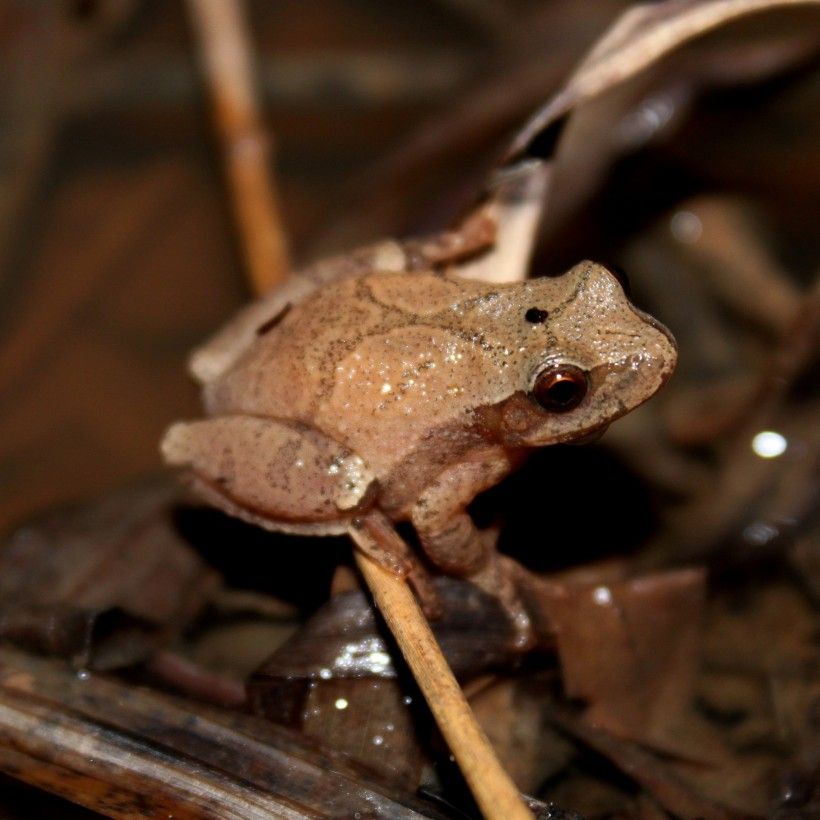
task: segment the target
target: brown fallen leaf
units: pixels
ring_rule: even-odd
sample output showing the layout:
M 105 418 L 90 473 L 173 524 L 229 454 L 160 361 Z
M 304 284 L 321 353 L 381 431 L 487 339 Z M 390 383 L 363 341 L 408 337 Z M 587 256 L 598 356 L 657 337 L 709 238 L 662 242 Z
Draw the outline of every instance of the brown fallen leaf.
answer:
M 549 719 L 569 735 L 608 759 L 625 774 L 636 782 L 669 812 L 678 817 L 702 817 L 706 820 L 728 820 L 742 817 L 743 813 L 721 804 L 702 794 L 699 790 L 688 783 L 663 760 L 634 742 L 621 739 L 602 729 L 590 726 L 586 720 L 571 710 L 561 705 L 556 705 L 549 713 Z
M 634 578 L 622 578 L 623 565 L 610 562 L 598 566 L 598 580 L 589 567 L 561 576 L 524 580 L 525 592 L 530 608 L 540 612 L 553 629 L 566 695 L 586 702 L 585 719 L 591 724 L 623 737 L 687 758 L 708 760 L 721 752 L 718 740 L 693 714 L 695 683 L 700 661 L 705 583 L 705 572 L 695 569 L 653 574 Z
M 41 652 L 72 659 L 76 665 L 99 669 L 111 669 L 138 663 L 169 642 L 196 616 L 220 581 L 218 573 L 206 566 L 174 528 L 170 513 L 179 493 L 171 483 L 161 482 L 118 492 L 94 504 L 71 511 L 52 513 L 19 529 L 0 548 L 0 636 Z
M 558 776 L 566 770 L 576 753 L 574 744 L 547 722 L 545 717 L 543 697 L 527 685 L 527 678 L 500 676 L 491 678 L 473 694 L 468 694 L 471 706 L 505 768 L 521 791 L 536 793 L 543 783 Z M 572 802 L 562 801 L 562 805 L 573 806 Z
M 307 735 L 315 737 L 405 785 L 418 785 L 423 766 L 429 764 L 428 749 L 433 724 L 419 693 L 399 658 L 394 646 L 375 617 L 368 598 L 358 589 L 336 594 L 263 664 L 248 681 L 250 708 L 276 722 L 297 727 Z M 468 583 L 439 577 L 434 583 L 443 605 L 443 615 L 431 625 L 455 674 L 465 680 L 489 670 L 513 666 L 521 655 L 512 645 L 512 626 L 495 600 Z

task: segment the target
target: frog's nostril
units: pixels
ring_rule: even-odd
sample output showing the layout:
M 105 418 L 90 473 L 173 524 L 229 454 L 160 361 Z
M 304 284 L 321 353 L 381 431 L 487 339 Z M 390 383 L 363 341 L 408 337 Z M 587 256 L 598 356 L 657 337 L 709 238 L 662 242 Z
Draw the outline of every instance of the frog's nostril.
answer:
M 564 365 L 548 368 L 537 375 L 532 391 L 532 396 L 546 410 L 557 413 L 569 411 L 577 407 L 586 395 L 588 387 L 588 378 L 586 373 L 574 365 Z

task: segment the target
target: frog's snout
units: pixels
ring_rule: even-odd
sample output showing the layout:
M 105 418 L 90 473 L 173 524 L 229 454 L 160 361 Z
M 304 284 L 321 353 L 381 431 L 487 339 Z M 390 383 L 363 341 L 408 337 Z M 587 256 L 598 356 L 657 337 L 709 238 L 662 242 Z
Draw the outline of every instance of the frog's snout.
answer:
M 643 321 L 659 332 L 663 334 L 671 347 L 674 354 L 674 359 L 676 362 L 678 349 L 676 339 L 670 330 L 661 322 L 651 315 L 639 309 L 629 300 L 629 305 L 632 311 Z
M 625 304 L 643 327 L 648 326 L 663 335 L 665 342 L 663 347 L 667 347 L 663 357 L 670 362 L 670 373 L 677 359 L 677 343 L 671 331 L 661 322 L 635 305 L 631 300 L 631 287 L 626 273 L 615 266 L 606 266 L 586 260 L 577 266 L 587 278 L 585 287 L 591 294 L 596 291 L 608 294 L 608 301 L 621 312 Z
M 666 348 L 662 357 L 665 365 L 662 369 L 662 385 L 666 382 L 672 374 L 676 366 L 678 357 L 678 349 L 676 340 L 673 334 L 664 324 L 648 314 L 645 314 L 649 325 L 663 336 Z

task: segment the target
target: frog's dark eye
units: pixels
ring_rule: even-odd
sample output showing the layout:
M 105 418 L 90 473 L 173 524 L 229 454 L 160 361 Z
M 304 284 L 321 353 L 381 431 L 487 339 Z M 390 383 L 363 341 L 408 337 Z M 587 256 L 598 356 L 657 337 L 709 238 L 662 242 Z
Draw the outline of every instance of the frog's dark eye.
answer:
M 620 267 L 616 265 L 607 264 L 606 267 L 609 272 L 615 277 L 621 286 L 626 296 L 630 296 L 631 292 L 631 287 L 629 279 L 625 271 Z
M 538 374 L 532 389 L 532 394 L 536 401 L 547 411 L 556 413 L 567 412 L 577 407 L 586 395 L 588 387 L 588 381 L 586 373 L 575 365 L 561 365 L 547 368 Z
M 535 307 L 530 307 L 525 314 L 525 320 L 530 323 L 537 324 L 545 322 L 548 317 L 548 311 Z

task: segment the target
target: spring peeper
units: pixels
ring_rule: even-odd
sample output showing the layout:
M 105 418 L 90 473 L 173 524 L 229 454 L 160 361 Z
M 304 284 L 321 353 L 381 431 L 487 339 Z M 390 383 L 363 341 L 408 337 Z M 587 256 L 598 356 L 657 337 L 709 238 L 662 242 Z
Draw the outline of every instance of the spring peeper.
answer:
M 447 235 L 426 243 L 387 242 L 318 265 L 292 277 L 284 285 L 243 312 L 192 358 L 191 369 L 203 386 L 207 419 L 176 423 L 167 432 L 161 448 L 169 464 L 185 468 L 200 496 L 228 513 L 272 530 L 311 534 L 340 534 L 369 510 L 376 509 L 393 521 L 412 521 L 427 558 L 444 572 L 466 577 L 502 599 L 524 630 L 527 622 L 505 564 L 496 556 L 494 539 L 476 528 L 465 509 L 477 494 L 502 480 L 532 448 L 586 438 L 650 398 L 665 382 L 676 364 L 676 347 L 669 331 L 630 304 L 617 277 L 598 264 L 583 261 L 562 276 L 507 284 L 491 284 L 454 276 L 452 263 L 465 249 Z

